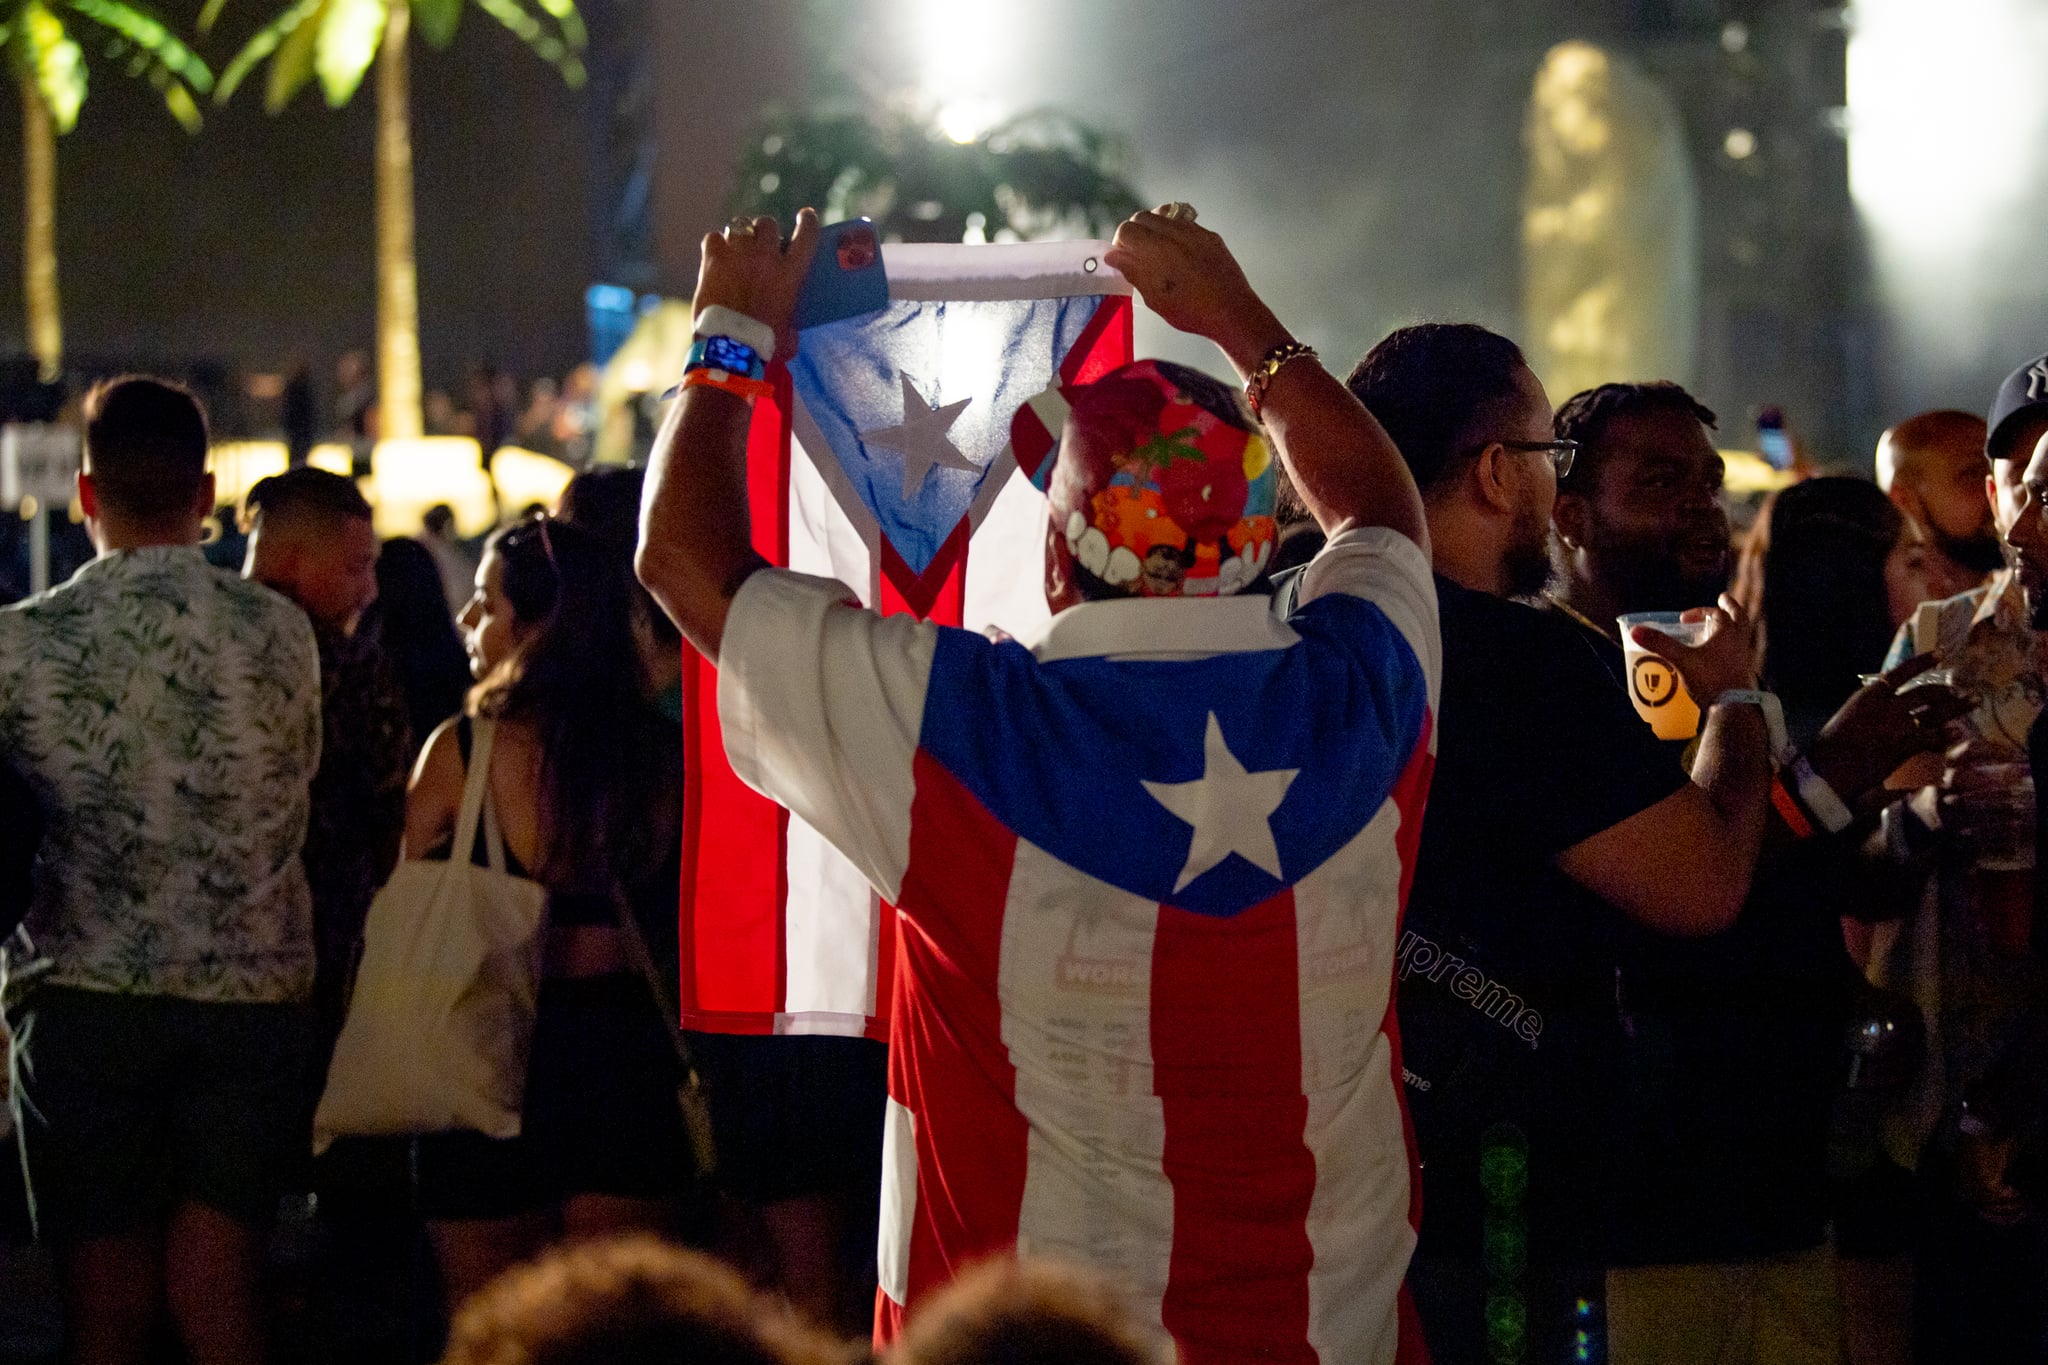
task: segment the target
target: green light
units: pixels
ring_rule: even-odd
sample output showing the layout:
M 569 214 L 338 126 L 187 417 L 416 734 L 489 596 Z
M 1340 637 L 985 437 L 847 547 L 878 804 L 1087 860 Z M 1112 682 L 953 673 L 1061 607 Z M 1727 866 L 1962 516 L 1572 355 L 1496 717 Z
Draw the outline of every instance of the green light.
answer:
M 1521 1295 L 1511 1292 L 1495 1292 L 1488 1295 L 1484 1311 L 1489 1354 L 1496 1365 L 1516 1365 L 1524 1358 L 1527 1339 L 1527 1307 Z
M 1520 1222 L 1488 1218 L 1483 1230 L 1483 1259 L 1486 1270 L 1495 1279 L 1507 1281 L 1519 1280 L 1527 1266 L 1527 1232 Z
M 1502 1123 L 1488 1128 L 1482 1136 L 1479 1175 L 1481 1185 L 1491 1203 L 1509 1206 L 1518 1205 L 1526 1192 L 1528 1183 L 1528 1150 L 1526 1137 L 1515 1125 Z

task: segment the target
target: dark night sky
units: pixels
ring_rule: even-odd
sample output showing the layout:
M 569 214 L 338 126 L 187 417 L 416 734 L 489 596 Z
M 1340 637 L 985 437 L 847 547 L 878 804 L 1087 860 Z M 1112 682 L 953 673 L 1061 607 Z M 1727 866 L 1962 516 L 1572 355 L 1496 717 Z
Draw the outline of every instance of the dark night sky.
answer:
M 172 121 L 147 83 L 129 79 L 87 42 L 92 88 L 77 129 L 59 142 L 59 244 L 67 351 L 77 356 L 173 365 L 189 357 L 217 358 L 257 369 L 281 365 L 295 352 L 315 358 L 324 383 L 341 348 L 370 345 L 374 319 L 372 185 L 373 73 L 349 107 L 332 112 L 313 86 L 275 119 L 263 112 L 261 70 L 191 138 Z M 472 9 L 449 52 L 413 47 L 413 103 L 422 331 L 430 385 L 454 385 L 470 362 L 493 361 L 523 376 L 563 371 L 583 352 L 581 289 L 589 282 L 591 252 L 582 99 L 481 11 Z M 22 347 L 19 208 L 0 216 L 0 353 Z M 203 52 L 217 70 L 269 5 L 261 0 L 231 0 L 221 26 L 223 39 Z M 19 121 L 9 117 L 0 140 L 0 201 L 20 204 Z M 175 0 L 159 10 L 176 25 L 197 11 L 197 0 Z
M 1769 7 L 1779 0 L 1275 0 L 755 0 L 653 0 L 669 50 L 657 52 L 666 164 L 687 166 L 662 203 L 715 204 L 712 134 L 820 56 L 877 92 L 930 81 L 930 32 L 962 14 L 986 16 L 974 87 L 1006 111 L 1053 103 L 1127 134 L 1142 195 L 1195 200 L 1290 322 L 1342 364 L 1395 324 L 1425 316 L 1469 318 L 1519 332 L 1521 125 L 1532 72 L 1550 42 L 1613 33 L 1629 15 L 1658 9 L 1716 14 Z M 259 77 L 194 140 L 164 115 L 152 91 L 98 59 L 82 126 L 60 145 L 62 274 L 68 347 L 77 355 L 171 362 L 198 355 L 266 368 L 308 351 L 327 379 L 335 352 L 372 340 L 371 91 L 334 113 L 310 90 L 281 118 L 263 114 Z M 2038 136 L 2048 105 L 2024 76 L 2048 51 L 2048 16 L 2035 0 L 1860 0 L 1856 8 L 1920 90 L 1937 91 L 1947 121 L 1929 125 L 1924 102 L 1896 106 L 1926 147 L 1886 168 L 1906 196 L 1927 187 L 1918 294 L 1892 289 L 1897 347 L 1872 385 L 1890 413 L 1941 402 L 1981 408 L 2004 369 L 2040 342 L 2042 287 L 2030 265 L 2048 184 Z M 468 363 L 491 360 L 526 378 L 565 370 L 584 350 L 580 296 L 593 271 L 585 101 L 475 8 L 449 54 L 413 49 L 423 340 L 430 384 L 454 385 Z M 19 214 L 0 214 L 0 353 L 20 349 Z M 669 285 L 686 285 L 700 222 L 659 224 Z M 205 54 L 218 65 L 272 0 L 230 0 L 223 41 Z M 766 55 L 724 35 L 773 11 L 785 37 Z M 0 118 L 0 184 L 19 184 L 17 121 Z M 584 7 L 600 43 L 622 0 L 588 0 Z M 1208 359 L 1151 328 L 1141 347 Z M 1736 412 L 1769 395 L 1707 393 L 1711 405 Z M 165 0 L 174 24 L 195 12 L 201 0 Z M 1991 45 L 2008 55 L 1989 81 L 1980 73 Z M 2011 99 L 1963 98 L 1980 85 Z

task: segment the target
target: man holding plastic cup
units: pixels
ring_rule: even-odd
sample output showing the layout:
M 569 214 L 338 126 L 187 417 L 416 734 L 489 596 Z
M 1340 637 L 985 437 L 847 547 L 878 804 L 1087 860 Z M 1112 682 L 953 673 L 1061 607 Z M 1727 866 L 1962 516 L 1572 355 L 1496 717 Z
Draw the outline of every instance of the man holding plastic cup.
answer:
M 1877 900 L 1852 839 L 1826 837 L 1852 825 L 1852 806 L 1907 754 L 1935 743 L 1955 703 L 1940 689 L 1895 693 L 1903 674 L 1862 688 L 1794 757 L 1781 730 L 1772 833 L 1739 916 L 1728 931 L 1700 944 L 1637 931 L 1621 935 L 1616 990 L 1628 1041 L 1629 1084 L 1616 1110 L 1620 1155 L 1601 1177 L 1612 1198 L 1606 1321 L 1613 1358 L 1833 1363 L 1840 1331 L 1826 1174 L 1830 1110 L 1841 1079 L 1841 1046 L 1853 982 L 1839 920 Z M 1715 415 L 1673 383 L 1612 384 L 1574 395 L 1556 413 L 1555 436 L 1578 442 L 1580 455 L 1561 487 L 1552 523 L 1559 571 L 1546 605 L 1577 627 L 1658 738 L 1677 751 L 1695 732 L 1692 702 L 1659 648 L 1636 635 L 1644 623 L 1679 619 L 1678 609 L 1714 601 L 1728 582 L 1732 560 L 1728 519 L 1719 501 L 1723 464 L 1709 436 Z
M 1769 729 L 1760 707 L 1739 698 L 1755 684 L 1741 615 L 1722 606 L 1695 613 L 1706 638 L 1689 646 L 1645 628 L 1639 641 L 1673 663 L 1692 694 L 1709 702 L 1698 763 L 1690 777 L 1631 710 L 1607 670 L 1569 622 L 1514 601 L 1545 586 L 1551 506 L 1574 449 L 1551 433 L 1548 396 L 1512 341 L 1474 326 L 1428 325 L 1397 330 L 1359 362 L 1347 384 L 1391 435 L 1424 493 L 1445 659 L 1437 769 L 1396 964 L 1405 1089 L 1426 1171 L 1420 1241 L 1408 1280 L 1435 1359 L 1568 1359 L 1602 1291 L 1601 1172 L 1613 1159 L 1608 1107 L 1621 1082 L 1611 939 L 1625 919 L 1665 934 L 1708 935 L 1728 925 L 1743 902 L 1764 830 L 1770 778 Z

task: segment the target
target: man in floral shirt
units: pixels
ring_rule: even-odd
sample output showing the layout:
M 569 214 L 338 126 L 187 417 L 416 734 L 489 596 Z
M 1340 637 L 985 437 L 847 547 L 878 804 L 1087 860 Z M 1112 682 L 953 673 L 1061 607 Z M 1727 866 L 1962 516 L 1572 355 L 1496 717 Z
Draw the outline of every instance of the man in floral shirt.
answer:
M 30 1002 L 27 1148 L 45 1227 L 58 1250 L 69 1309 L 70 1359 L 95 1362 L 143 1361 L 164 1298 L 194 1360 L 254 1362 L 262 1357 L 257 1276 L 262 1233 L 296 1142 L 314 960 L 309 895 L 300 855 L 320 741 L 319 665 L 306 616 L 274 592 L 208 566 L 197 547 L 202 520 L 214 506 L 204 413 L 184 389 L 136 376 L 99 386 L 88 397 L 80 497 L 100 556 L 60 588 L 0 612 L 0 749 L 28 778 L 49 822 L 27 927 L 54 966 Z

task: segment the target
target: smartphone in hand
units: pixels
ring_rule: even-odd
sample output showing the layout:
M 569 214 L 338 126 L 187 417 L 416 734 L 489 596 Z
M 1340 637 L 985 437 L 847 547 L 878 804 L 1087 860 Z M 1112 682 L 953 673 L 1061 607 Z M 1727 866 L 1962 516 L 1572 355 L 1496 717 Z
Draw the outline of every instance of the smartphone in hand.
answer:
M 888 304 L 888 287 L 877 233 L 871 219 L 859 218 L 828 225 L 822 229 L 821 240 L 797 300 L 793 325 L 799 330 L 883 310 Z
M 1778 470 L 1790 470 L 1794 461 L 1794 453 L 1790 435 L 1786 428 L 1783 413 L 1779 407 L 1772 405 L 1761 409 L 1756 422 L 1759 451 L 1768 464 Z

